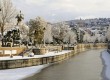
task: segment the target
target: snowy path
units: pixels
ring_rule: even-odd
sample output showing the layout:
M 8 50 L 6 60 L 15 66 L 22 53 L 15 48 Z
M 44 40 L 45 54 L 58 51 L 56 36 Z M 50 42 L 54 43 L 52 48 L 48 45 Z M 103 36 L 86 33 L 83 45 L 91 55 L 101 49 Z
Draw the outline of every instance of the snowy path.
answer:
M 34 57 L 30 57 L 24 56 L 25 57 L 19 56 L 15 56 L 12 58 L 8 57 L 10 56 L 6 57 L 0 57 L 0 60 L 13 60 L 20 59 L 24 59 L 37 58 L 47 57 L 52 56 L 59 55 L 71 52 L 73 50 L 62 50 L 62 51 L 57 53 L 56 51 L 53 52 L 49 52 L 43 55 L 34 55 Z

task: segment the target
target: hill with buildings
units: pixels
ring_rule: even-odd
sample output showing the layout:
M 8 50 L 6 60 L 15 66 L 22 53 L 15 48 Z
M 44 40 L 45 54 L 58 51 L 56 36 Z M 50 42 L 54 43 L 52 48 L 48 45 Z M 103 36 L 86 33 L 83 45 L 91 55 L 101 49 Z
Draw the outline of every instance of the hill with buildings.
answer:
M 81 19 L 73 20 L 65 21 L 66 23 L 72 27 L 76 26 L 83 27 L 102 27 L 109 26 L 110 22 L 110 18 L 96 18 L 92 19 Z

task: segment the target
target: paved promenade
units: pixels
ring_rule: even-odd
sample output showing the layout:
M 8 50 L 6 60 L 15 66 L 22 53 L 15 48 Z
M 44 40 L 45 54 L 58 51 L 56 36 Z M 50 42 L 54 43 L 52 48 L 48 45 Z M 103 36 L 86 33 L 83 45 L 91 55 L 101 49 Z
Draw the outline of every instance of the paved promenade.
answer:
M 8 57 L 10 56 L 6 57 L 0 57 L 0 60 L 14 60 L 21 59 L 25 59 L 38 58 L 46 57 L 59 55 L 71 52 L 73 50 L 62 50 L 61 52 L 53 51 L 54 52 L 49 52 L 43 55 L 34 55 L 33 57 L 23 56 L 25 57 L 19 56 L 13 56 L 13 58 Z

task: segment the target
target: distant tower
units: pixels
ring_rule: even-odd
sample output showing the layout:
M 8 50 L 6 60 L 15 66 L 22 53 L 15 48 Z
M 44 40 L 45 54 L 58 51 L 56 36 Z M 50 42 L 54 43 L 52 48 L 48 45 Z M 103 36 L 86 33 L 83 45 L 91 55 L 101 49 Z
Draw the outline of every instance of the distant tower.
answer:
M 77 23 L 78 27 L 85 27 L 85 25 L 84 21 L 80 18 L 80 19 Z

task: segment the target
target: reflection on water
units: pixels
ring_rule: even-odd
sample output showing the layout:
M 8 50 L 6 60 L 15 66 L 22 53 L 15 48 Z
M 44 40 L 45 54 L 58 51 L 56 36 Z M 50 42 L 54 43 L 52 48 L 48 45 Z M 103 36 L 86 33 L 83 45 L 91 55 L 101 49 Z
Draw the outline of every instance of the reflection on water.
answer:
M 70 59 L 58 64 L 55 64 L 45 69 L 39 73 L 34 75 L 30 77 L 28 77 L 25 79 L 23 80 L 101 80 L 101 76 L 102 66 L 103 68 L 102 62 L 100 58 L 100 52 L 104 50 L 105 49 L 101 49 L 97 50 L 92 50 L 84 52 Z

